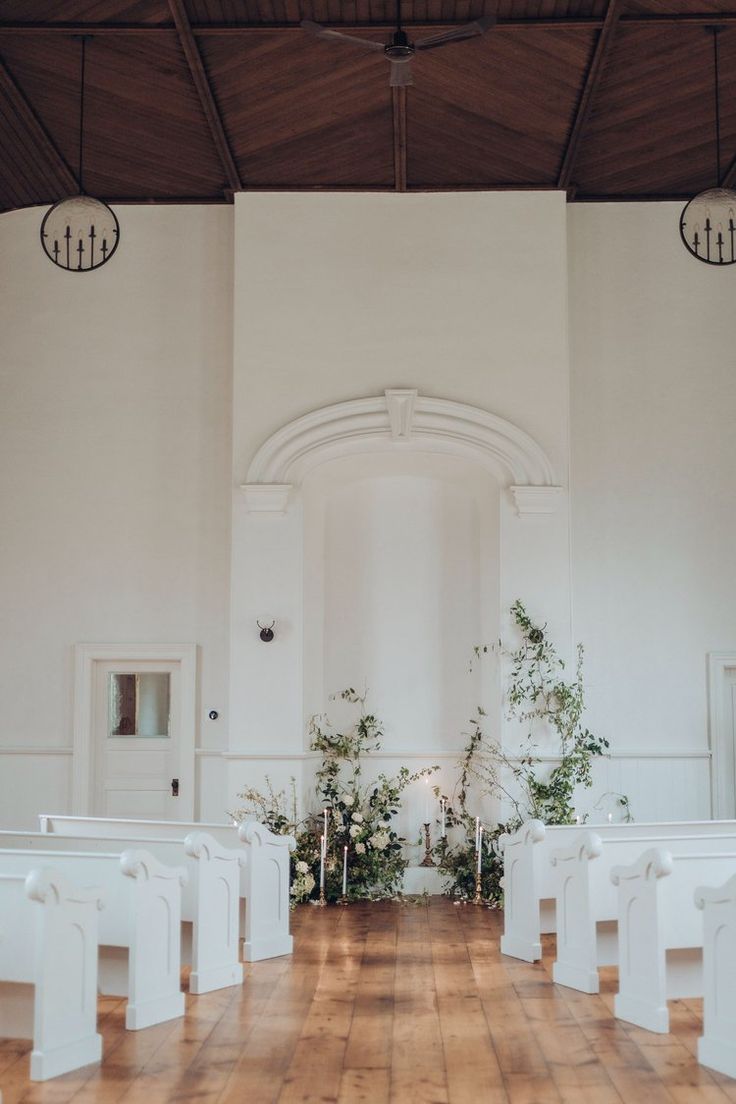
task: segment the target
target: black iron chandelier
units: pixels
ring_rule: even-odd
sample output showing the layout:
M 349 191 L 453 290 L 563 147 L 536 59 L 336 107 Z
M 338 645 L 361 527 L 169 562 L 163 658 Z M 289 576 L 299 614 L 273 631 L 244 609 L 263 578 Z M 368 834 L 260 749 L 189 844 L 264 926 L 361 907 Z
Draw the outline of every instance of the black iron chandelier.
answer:
M 680 232 L 683 243 L 690 254 L 698 260 L 711 265 L 722 266 L 736 263 L 736 192 L 729 188 L 721 187 L 721 154 L 718 37 L 722 27 L 715 26 L 709 29 L 713 35 L 714 65 L 714 82 L 716 186 L 699 193 L 683 209 L 680 219 Z
M 111 208 L 101 201 L 85 194 L 83 184 L 84 121 L 85 91 L 86 36 L 81 36 L 80 114 L 79 121 L 79 154 L 77 180 L 79 194 L 67 197 L 53 205 L 46 213 L 40 229 L 41 244 L 46 255 L 57 267 L 74 272 L 91 271 L 104 265 L 115 254 L 120 238 L 119 222 Z

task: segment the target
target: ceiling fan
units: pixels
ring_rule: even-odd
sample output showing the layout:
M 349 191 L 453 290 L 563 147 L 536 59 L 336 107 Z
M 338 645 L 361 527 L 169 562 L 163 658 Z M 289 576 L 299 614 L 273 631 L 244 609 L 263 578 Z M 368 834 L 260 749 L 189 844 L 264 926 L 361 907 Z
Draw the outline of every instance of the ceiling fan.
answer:
M 411 62 L 416 52 L 432 49 L 473 37 L 482 35 L 496 23 L 496 16 L 486 16 L 474 21 L 463 24 L 452 29 L 411 42 L 402 27 L 401 18 L 401 0 L 396 0 L 396 26 L 389 43 L 385 44 L 340 32 L 310 20 L 300 21 L 303 29 L 321 39 L 354 46 L 365 51 L 382 52 L 391 65 L 389 83 L 391 87 L 404 87 L 412 84 Z

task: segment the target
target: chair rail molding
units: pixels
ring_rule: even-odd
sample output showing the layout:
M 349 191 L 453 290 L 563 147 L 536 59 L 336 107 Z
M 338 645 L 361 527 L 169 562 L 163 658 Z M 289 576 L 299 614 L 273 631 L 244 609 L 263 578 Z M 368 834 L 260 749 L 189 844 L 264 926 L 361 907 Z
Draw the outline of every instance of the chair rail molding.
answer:
M 725 702 L 725 690 L 730 671 L 736 673 L 736 651 L 708 653 L 708 702 L 709 738 L 712 757 L 711 764 L 711 783 L 713 814 L 715 819 L 732 818 L 734 814 L 736 775 L 736 748 L 734 744 L 734 717 L 730 715 Z
M 510 490 L 519 518 L 538 518 L 554 513 L 562 493 L 551 462 L 539 444 L 518 426 L 483 409 L 445 399 L 422 396 L 415 389 L 390 389 L 380 396 L 350 400 L 317 409 L 283 426 L 260 446 L 249 467 L 245 483 L 241 485 L 249 512 L 273 515 L 285 514 L 292 492 L 314 468 L 329 460 L 357 453 L 383 452 L 396 449 L 452 455 L 476 461 Z

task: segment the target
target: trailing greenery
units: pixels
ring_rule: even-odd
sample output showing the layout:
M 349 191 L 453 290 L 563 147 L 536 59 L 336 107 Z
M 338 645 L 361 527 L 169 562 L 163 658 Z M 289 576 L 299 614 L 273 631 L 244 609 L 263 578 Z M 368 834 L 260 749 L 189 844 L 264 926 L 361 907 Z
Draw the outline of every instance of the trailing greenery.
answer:
M 292 900 L 296 902 L 317 898 L 319 894 L 320 839 L 324 826 L 323 810 L 328 809 L 327 856 L 325 867 L 325 896 L 329 902 L 341 898 L 344 848 L 348 848 L 347 899 L 394 897 L 400 893 L 404 873 L 408 864 L 404 854 L 405 839 L 396 832 L 392 822 L 400 809 L 402 794 L 407 787 L 439 768 L 433 767 L 413 774 L 403 766 L 393 778 L 381 772 L 374 782 L 365 784 L 362 779 L 363 761 L 366 754 L 380 749 L 383 732 L 381 721 L 367 709 L 366 695 L 349 688 L 334 696 L 357 707 L 358 715 L 355 724 L 345 732 L 338 732 L 325 716 L 313 716 L 309 724 L 310 749 L 321 753 L 321 761 L 316 773 L 316 802 L 319 809 L 299 821 L 293 783 L 289 799 L 284 791 L 276 794 L 268 781 L 266 794 L 250 788 L 239 795 L 245 804 L 231 815 L 240 820 L 253 815 L 275 832 L 294 835 L 298 845 L 292 856 Z
M 485 729 L 485 713 L 480 707 L 471 722 L 454 798 L 447 800 L 447 823 L 461 832 L 460 841 L 451 846 L 446 838 L 434 848 L 439 869 L 450 878 L 451 892 L 465 898 L 475 893 L 475 817 L 469 807 L 469 786 L 478 796 L 498 799 L 508 812 L 504 821 L 484 829 L 482 853 L 482 895 L 492 903 L 501 903 L 502 859 L 498 851 L 499 836 L 515 831 L 526 820 L 535 818 L 549 824 L 573 824 L 575 817 L 573 798 L 577 786 L 591 787 L 593 759 L 605 755 L 610 743 L 604 738 L 594 736 L 584 724 L 583 645 L 578 646 L 574 678 L 567 682 L 563 676 L 565 665 L 547 636 L 547 625 L 536 625 L 518 599 L 510 610 L 522 639 L 517 649 L 504 653 L 511 668 L 506 696 L 507 716 L 520 722 L 524 733 L 519 751 L 510 754 Z M 536 740 L 541 728 L 555 735 L 560 762 L 545 775 Z M 628 800 L 624 795 L 609 795 L 618 801 L 625 819 L 631 819 Z M 475 648 L 476 659 L 489 650 L 488 645 Z

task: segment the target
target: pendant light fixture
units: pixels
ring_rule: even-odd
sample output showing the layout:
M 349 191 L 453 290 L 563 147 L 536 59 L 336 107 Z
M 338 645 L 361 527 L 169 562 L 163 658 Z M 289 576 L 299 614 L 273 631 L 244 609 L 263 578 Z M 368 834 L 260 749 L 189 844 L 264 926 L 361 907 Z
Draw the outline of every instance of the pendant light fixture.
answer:
M 79 123 L 79 155 L 77 179 L 79 194 L 67 197 L 53 205 L 47 212 L 42 222 L 40 234 L 42 247 L 46 255 L 57 267 L 74 272 L 91 271 L 104 265 L 116 251 L 120 237 L 119 223 L 113 211 L 103 202 L 85 194 L 83 184 L 84 115 L 85 95 L 86 36 L 81 36 L 80 110 Z
M 714 54 L 716 187 L 704 191 L 696 195 L 683 209 L 680 219 L 680 231 L 682 240 L 688 252 L 698 260 L 711 265 L 730 265 L 736 263 L 736 191 L 721 187 L 721 152 L 718 51 L 718 36 L 723 28 L 715 26 L 709 29 L 713 35 Z

